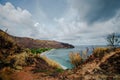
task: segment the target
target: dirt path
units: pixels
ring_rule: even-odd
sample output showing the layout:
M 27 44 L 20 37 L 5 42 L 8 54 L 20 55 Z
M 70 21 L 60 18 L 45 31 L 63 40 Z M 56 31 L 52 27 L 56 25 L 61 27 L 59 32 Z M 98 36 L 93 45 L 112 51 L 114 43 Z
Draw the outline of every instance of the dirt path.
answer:
M 110 54 L 106 54 L 102 59 L 97 65 L 98 66 L 102 63 L 104 62 L 109 58 L 115 54 L 117 52 L 111 52 Z
M 57 77 L 53 77 L 40 72 L 41 73 L 35 73 L 35 74 L 31 71 L 34 67 L 34 64 L 33 66 L 25 67 L 22 71 L 18 72 L 15 73 L 13 77 L 14 77 L 15 80 L 60 80 L 65 79 L 63 80 L 88 80 L 92 78 L 90 78 L 91 76 L 94 77 L 92 76 L 96 77 L 96 76 L 93 71 L 95 69 L 99 69 L 99 65 L 104 62 L 109 58 L 115 54 L 117 52 L 112 52 L 110 53 L 105 55 L 101 60 L 102 61 L 99 61 L 96 59 L 83 65 L 79 69 L 75 69 L 77 70 L 73 72 L 71 71 L 73 73 L 69 74 L 69 72 L 66 72 L 66 74 L 60 75 L 58 78 Z M 84 76 L 84 79 L 80 79 L 80 76 Z M 60 76 L 63 78 L 61 79 L 60 78 Z M 62 77 L 68 77 L 64 79 L 65 78 Z
M 115 52 L 111 52 L 110 54 L 106 54 L 102 59 L 100 62 L 96 60 L 93 60 L 93 61 L 83 65 L 81 68 L 82 69 L 77 69 L 77 71 L 73 74 L 69 75 L 68 78 L 70 78 L 72 80 L 73 76 L 75 78 L 79 78 L 81 74 L 83 76 L 84 74 L 84 77 L 87 73 L 88 74 L 92 75 L 93 74 L 93 70 L 96 69 L 98 69 L 100 64 L 103 62 L 105 62 L 107 59 L 115 54 Z M 89 77 L 89 76 L 88 75 L 88 77 Z
M 30 66 L 29 67 L 25 67 L 22 71 L 15 72 L 13 75 L 13 79 L 16 80 L 33 80 L 33 74 L 31 73 L 31 69 L 34 67 Z
M 99 68 L 99 65 L 103 62 L 104 62 L 113 55 L 116 53 L 114 52 L 109 53 L 111 54 L 107 54 L 102 58 L 103 59 L 99 62 L 95 60 L 92 62 L 86 64 L 86 66 L 85 64 L 81 70 L 78 70 L 82 73 L 85 74 L 85 72 L 92 72 L 94 70 L 92 69 Z
M 33 73 L 35 72 L 31 71 L 36 67 L 33 65 L 25 67 L 24 68 L 24 69 L 20 71 L 16 72 L 12 75 L 13 79 L 14 80 L 58 80 L 58 78 L 55 78 L 51 76 L 46 75 L 44 72 Z

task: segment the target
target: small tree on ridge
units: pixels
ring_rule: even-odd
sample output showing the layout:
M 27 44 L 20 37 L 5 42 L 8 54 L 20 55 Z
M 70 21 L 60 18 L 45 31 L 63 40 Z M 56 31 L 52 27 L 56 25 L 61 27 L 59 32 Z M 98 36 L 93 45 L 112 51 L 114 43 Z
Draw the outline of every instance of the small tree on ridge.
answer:
M 115 48 L 120 46 L 120 35 L 116 33 L 111 33 L 113 34 L 109 34 L 106 39 L 108 43 L 108 46 L 112 47 L 110 48 Z

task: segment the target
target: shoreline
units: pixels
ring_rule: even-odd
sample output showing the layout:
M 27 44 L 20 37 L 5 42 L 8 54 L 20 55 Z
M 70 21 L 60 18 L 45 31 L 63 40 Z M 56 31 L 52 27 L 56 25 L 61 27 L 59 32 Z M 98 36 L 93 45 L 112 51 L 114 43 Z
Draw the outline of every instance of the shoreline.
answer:
M 40 54 L 40 56 L 46 55 L 53 51 L 54 50 L 56 49 L 52 49 L 48 51 L 46 51 Z
M 49 61 L 54 64 L 58 66 L 57 67 L 61 68 L 65 70 L 68 69 L 68 68 L 62 65 L 58 62 L 54 60 L 49 58 L 47 55 L 48 54 L 54 50 L 56 49 L 51 49 L 50 51 L 46 51 L 40 54 L 40 58 L 41 56 L 47 63 L 51 65 L 49 62 Z

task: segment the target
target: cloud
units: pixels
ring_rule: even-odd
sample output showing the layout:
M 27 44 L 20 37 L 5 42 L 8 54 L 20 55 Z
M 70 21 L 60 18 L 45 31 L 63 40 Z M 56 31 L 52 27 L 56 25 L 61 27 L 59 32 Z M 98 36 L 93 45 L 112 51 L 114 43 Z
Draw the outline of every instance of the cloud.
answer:
M 116 15 L 117 10 L 119 10 L 120 8 L 120 4 L 119 6 L 120 1 L 118 0 L 110 0 L 112 1 L 108 0 L 89 0 L 91 1 L 85 0 L 68 0 L 69 3 L 72 7 L 73 8 L 77 10 L 79 15 L 81 19 L 87 21 L 89 23 L 93 23 L 97 21 L 105 21 L 110 19 Z
M 36 27 L 40 25 L 40 24 L 41 23 L 37 22 L 33 25 Z
M 9 29 L 8 30 L 11 32 L 9 33 L 16 34 L 16 33 L 20 36 L 21 35 L 25 35 L 30 36 L 34 31 L 35 30 L 36 31 L 35 27 L 34 29 L 33 27 L 34 21 L 32 19 L 32 15 L 28 12 L 30 11 L 24 10 L 23 10 L 20 8 L 19 7 L 15 8 L 11 3 L 7 2 L 5 5 L 1 5 L 0 3 L 0 24 L 5 27 Z M 20 33 L 17 32 L 20 31 Z
M 83 0 L 66 0 L 67 2 L 67 7 L 65 7 L 65 9 L 64 13 L 60 12 L 62 13 L 52 16 L 55 17 L 53 20 L 51 19 L 49 13 L 45 12 L 41 8 L 37 2 L 36 8 L 36 12 L 33 14 L 31 14 L 28 10 L 20 8 L 21 7 L 15 7 L 9 2 L 8 2 L 4 5 L 0 4 L 0 28 L 4 28 L 4 29 L 8 28 L 9 33 L 10 33 L 17 36 L 24 36 L 31 37 L 39 39 L 55 40 L 59 41 L 64 42 L 75 44 L 77 45 L 84 44 L 88 45 L 88 44 L 92 45 L 99 44 L 104 44 L 106 43 L 105 38 L 107 34 L 114 32 L 119 32 L 120 28 L 120 13 L 119 4 L 118 6 L 119 1 L 115 0 L 113 3 L 113 1 L 103 0 L 89 0 L 91 1 Z M 37 17 L 36 19 L 36 15 L 37 13 Z M 60 15 L 59 16 L 59 17 L 56 16 Z M 42 10 L 42 15 L 41 13 Z
M 7 28 L 9 32 L 10 33 L 17 36 L 24 36 L 38 38 L 39 30 L 33 26 L 37 26 L 38 25 L 38 21 L 37 23 L 32 17 L 32 14 L 28 11 L 24 9 L 22 9 L 19 7 L 17 7 L 17 8 L 13 6 L 10 2 L 6 2 L 5 5 L 1 5 L 0 3 L 0 23 L 1 27 L 4 27 L 4 29 Z
M 62 17 L 58 19 L 54 19 L 58 24 L 58 25 L 62 32 L 62 35 L 57 38 L 58 40 L 71 43 L 78 45 L 78 43 L 80 44 L 84 44 L 88 45 L 88 44 L 92 45 L 91 44 L 95 45 L 98 44 L 98 45 L 102 44 L 106 44 L 105 37 L 109 34 L 113 32 L 118 32 L 118 34 L 120 29 L 119 25 L 120 27 L 120 21 L 119 23 L 120 17 L 120 10 L 118 10 L 114 16 L 115 17 L 111 17 L 109 20 L 103 21 L 94 22 L 94 24 L 89 25 L 89 23 L 87 23 L 87 21 L 76 20 L 75 16 L 76 16 L 79 14 L 73 15 L 74 18 L 67 20 L 69 19 L 65 16 L 66 17 Z M 69 14 L 68 14 L 69 16 L 71 15 Z

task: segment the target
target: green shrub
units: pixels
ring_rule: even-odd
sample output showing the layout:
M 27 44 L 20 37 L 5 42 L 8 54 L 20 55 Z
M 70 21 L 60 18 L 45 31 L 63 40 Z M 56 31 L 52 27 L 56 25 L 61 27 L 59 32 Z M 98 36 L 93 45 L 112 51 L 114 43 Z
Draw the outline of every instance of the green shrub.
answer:
M 34 54 L 39 54 L 46 51 L 51 50 L 51 48 L 42 48 L 38 49 L 31 49 L 31 52 Z
M 60 73 L 64 71 L 64 70 L 60 68 L 56 68 L 56 72 L 59 72 Z

